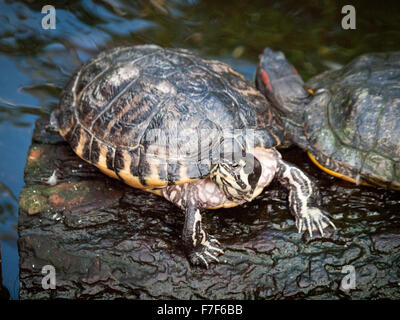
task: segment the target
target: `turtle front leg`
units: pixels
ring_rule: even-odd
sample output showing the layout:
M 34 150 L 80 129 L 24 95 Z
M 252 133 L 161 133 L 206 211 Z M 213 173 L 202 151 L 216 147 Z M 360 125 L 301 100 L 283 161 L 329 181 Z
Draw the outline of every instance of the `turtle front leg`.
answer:
M 307 229 L 311 238 L 313 230 L 318 230 L 323 237 L 324 235 L 324 229 L 330 225 L 336 230 L 335 226 L 328 217 L 329 213 L 324 210 L 320 207 L 321 202 L 319 190 L 309 176 L 307 176 L 304 172 L 294 165 L 279 159 L 278 163 L 277 178 L 289 191 L 289 201 L 290 209 L 296 220 L 296 225 L 299 233 Z
M 219 248 L 220 244 L 215 238 L 207 234 L 207 232 L 202 227 L 200 210 L 191 204 L 185 209 L 185 220 L 182 237 L 185 248 L 187 249 L 189 258 L 192 263 L 196 265 L 200 264 L 208 268 L 211 262 L 219 262 L 217 257 L 219 254 L 223 254 L 223 250 Z
M 219 262 L 217 256 L 224 253 L 220 248 L 220 243 L 213 237 L 208 234 L 203 228 L 202 223 L 201 209 L 216 206 L 222 203 L 224 197 L 215 184 L 206 178 L 195 182 L 179 185 L 172 185 L 165 188 L 162 191 L 165 198 L 180 207 L 185 213 L 185 220 L 182 235 L 183 242 L 185 250 L 191 263 L 195 265 L 199 264 L 208 268 L 211 262 Z

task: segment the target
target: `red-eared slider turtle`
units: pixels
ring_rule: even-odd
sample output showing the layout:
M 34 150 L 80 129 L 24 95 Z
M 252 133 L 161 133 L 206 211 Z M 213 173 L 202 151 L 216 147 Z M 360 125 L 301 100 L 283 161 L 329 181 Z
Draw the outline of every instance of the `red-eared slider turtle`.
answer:
M 280 143 L 283 132 L 277 117 L 273 115 L 265 97 L 241 75 L 222 62 L 203 59 L 184 49 L 166 49 L 153 45 L 116 48 L 102 53 L 87 62 L 74 76 L 64 90 L 55 116 L 60 133 L 79 157 L 94 165 L 106 174 L 129 185 L 164 197 L 178 206 L 186 213 L 183 231 L 183 243 L 192 262 L 207 266 L 222 253 L 218 241 L 206 233 L 201 224 L 200 210 L 211 208 L 232 207 L 254 199 L 276 176 L 289 190 L 289 203 L 299 231 L 308 230 L 311 236 L 314 229 L 322 234 L 325 227 L 333 225 L 320 205 L 318 191 L 313 182 L 298 168 L 282 160 L 280 155 L 273 147 Z
M 305 86 L 297 71 L 285 58 L 284 54 L 267 48 L 261 56 L 256 78 L 256 85 L 266 96 L 277 110 L 284 125 L 287 138 L 299 146 L 307 150 L 311 159 L 322 169 L 330 174 L 355 183 L 381 186 L 385 188 L 400 189 L 400 52 L 363 54 L 339 70 L 325 72 L 309 80 Z

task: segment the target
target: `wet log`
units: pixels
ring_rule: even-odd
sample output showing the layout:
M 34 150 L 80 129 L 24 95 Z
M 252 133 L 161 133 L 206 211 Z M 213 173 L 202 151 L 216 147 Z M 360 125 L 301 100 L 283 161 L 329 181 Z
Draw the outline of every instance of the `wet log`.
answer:
M 220 241 L 225 252 L 220 263 L 211 265 L 208 270 L 190 265 L 183 251 L 181 237 L 183 214 L 179 209 L 162 198 L 127 186 L 102 174 L 94 167 L 79 159 L 57 133 L 48 129 L 46 119 L 38 119 L 28 153 L 25 174 L 26 186 L 21 190 L 18 228 L 19 240 L 21 299 L 55 298 L 102 299 L 122 297 L 140 299 L 273 299 L 292 298 L 330 299 L 345 298 L 362 299 L 381 298 L 400 299 L 400 217 L 398 210 L 400 193 L 356 186 L 329 176 L 315 168 L 301 150 L 293 148 L 283 152 L 285 159 L 296 163 L 317 180 L 326 206 L 339 230 L 330 232 L 328 238 L 298 234 L 288 208 L 286 191 L 275 182 L 253 202 L 237 208 L 204 212 L 203 219 L 205 228 Z M 43 289 L 42 267 L 46 265 L 54 266 L 56 273 L 56 289 Z M 354 274 L 355 283 L 349 282 Z
M 0 243 L 0 300 L 7 299 L 11 298 L 10 297 L 9 293 L 7 289 L 3 284 L 2 279 L 2 263 L 1 246 L 1 241 Z

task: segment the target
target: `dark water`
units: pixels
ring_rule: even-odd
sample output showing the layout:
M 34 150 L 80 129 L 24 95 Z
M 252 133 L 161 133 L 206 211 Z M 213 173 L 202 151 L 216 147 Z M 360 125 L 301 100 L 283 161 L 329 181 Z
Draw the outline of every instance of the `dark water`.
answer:
M 2 281 L 14 299 L 18 298 L 18 253 L 16 245 L 17 233 L 18 196 L 23 185 L 23 172 L 34 123 L 39 116 L 48 115 L 57 105 L 61 89 L 72 74 L 80 65 L 100 50 L 118 45 L 153 43 L 168 47 L 184 47 L 198 52 L 201 56 L 216 58 L 232 64 L 235 69 L 245 74 L 249 79 L 253 78 L 259 53 L 267 46 L 284 51 L 305 79 L 326 69 L 340 66 L 359 54 L 374 51 L 400 50 L 400 31 L 399 6 L 395 2 L 363 1 L 358 2 L 318 1 L 313 0 L 259 1 L 172 1 L 165 0 L 139 1 L 108 0 L 100 1 L 0 1 L 0 234 L 2 258 Z M 356 10 L 356 30 L 344 30 L 341 26 L 341 7 L 346 4 L 353 4 Z M 56 10 L 56 30 L 46 30 L 42 28 L 41 21 L 45 14 L 41 13 L 42 6 L 52 4 Z M 368 209 L 368 201 L 364 205 Z

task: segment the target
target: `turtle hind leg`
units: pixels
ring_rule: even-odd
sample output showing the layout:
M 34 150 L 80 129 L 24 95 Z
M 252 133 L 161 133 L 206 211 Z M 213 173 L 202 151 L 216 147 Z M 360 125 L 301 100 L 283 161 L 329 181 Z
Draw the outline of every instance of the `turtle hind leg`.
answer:
M 290 209 L 296 220 L 296 224 L 299 233 L 307 229 L 311 238 L 313 230 L 318 230 L 323 237 L 324 235 L 324 229 L 329 226 L 336 228 L 329 218 L 329 213 L 322 209 L 320 195 L 319 191 L 312 179 L 296 166 L 279 159 L 277 175 L 278 180 L 289 190 L 289 203 Z
M 200 265 L 204 266 L 208 269 L 210 263 L 215 262 L 219 262 L 217 256 L 224 253 L 220 247 L 220 243 L 213 237 L 207 234 L 207 233 L 203 228 L 201 222 L 201 215 L 200 210 L 193 205 L 189 205 L 185 210 L 185 220 L 182 237 L 184 245 L 189 257 L 190 262 L 195 265 Z

